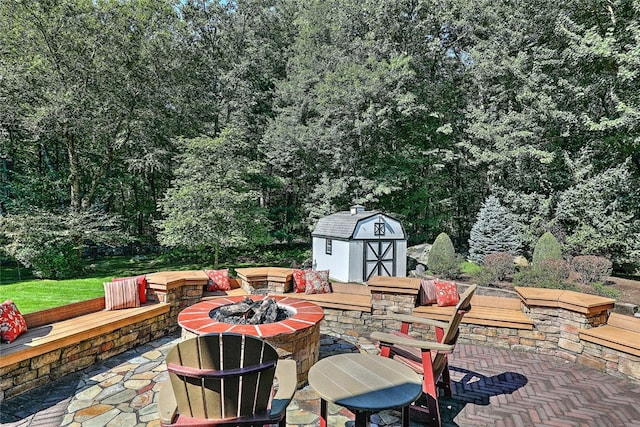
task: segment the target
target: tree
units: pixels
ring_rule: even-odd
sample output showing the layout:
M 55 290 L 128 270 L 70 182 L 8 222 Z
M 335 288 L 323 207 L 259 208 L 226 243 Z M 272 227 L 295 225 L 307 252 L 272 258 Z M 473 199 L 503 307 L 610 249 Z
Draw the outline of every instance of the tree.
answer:
M 471 261 L 481 265 L 485 256 L 493 253 L 504 252 L 514 256 L 518 255 L 521 244 L 518 236 L 515 230 L 512 226 L 513 221 L 513 217 L 507 208 L 503 207 L 497 197 L 491 195 L 485 201 L 477 215 L 477 219 L 470 232 L 469 247 L 470 247 L 469 254 Z
M 640 195 L 637 190 L 640 186 L 638 180 L 632 173 L 632 164 L 630 160 L 600 173 L 593 173 L 591 163 L 584 163 L 584 157 L 576 160 L 573 164 L 576 184 L 560 194 L 556 209 L 556 215 L 567 231 L 566 247 L 574 255 L 599 255 L 612 260 L 620 265 L 640 258 L 640 220 L 637 215 L 640 204 Z
M 218 256 L 221 249 L 236 246 L 254 246 L 269 240 L 265 209 L 260 206 L 260 194 L 256 189 L 251 187 L 251 176 L 256 172 L 252 161 L 237 155 L 235 148 L 243 138 L 242 132 L 228 128 L 217 138 L 201 137 L 177 141 L 183 152 L 178 158 L 178 165 L 175 172 L 176 178 L 160 203 L 163 219 L 157 221 L 160 243 L 172 247 L 182 247 L 194 250 L 211 250 L 214 255 L 214 268 L 218 263 Z
M 435 240 L 429 252 L 427 259 L 427 267 L 436 274 L 439 274 L 447 278 L 456 278 L 460 272 L 459 262 L 452 241 L 446 233 L 440 233 Z
M 535 266 L 545 260 L 563 260 L 562 247 L 553 234 L 549 232 L 545 232 L 539 239 L 535 246 L 532 259 L 532 264 Z

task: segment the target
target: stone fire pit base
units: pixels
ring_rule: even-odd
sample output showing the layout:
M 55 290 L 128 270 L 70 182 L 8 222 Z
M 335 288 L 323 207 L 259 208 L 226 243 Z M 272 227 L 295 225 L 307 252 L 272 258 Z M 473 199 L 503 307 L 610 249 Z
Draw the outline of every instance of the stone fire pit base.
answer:
M 258 325 L 237 325 L 215 321 L 208 316 L 210 311 L 221 306 L 238 302 L 246 297 L 232 297 L 220 298 L 200 302 L 185 309 L 178 316 L 178 322 L 182 329 L 182 335 L 183 339 L 203 334 L 212 333 L 230 332 L 255 336 L 263 339 L 275 347 L 281 357 L 295 360 L 297 364 L 298 388 L 306 383 L 309 369 L 319 359 L 320 333 L 320 322 L 324 316 L 323 309 L 317 305 L 310 302 L 282 296 L 272 296 L 279 305 L 286 308 L 294 313 L 291 317 L 280 322 Z M 251 294 L 250 298 L 254 300 L 263 300 L 265 296 Z

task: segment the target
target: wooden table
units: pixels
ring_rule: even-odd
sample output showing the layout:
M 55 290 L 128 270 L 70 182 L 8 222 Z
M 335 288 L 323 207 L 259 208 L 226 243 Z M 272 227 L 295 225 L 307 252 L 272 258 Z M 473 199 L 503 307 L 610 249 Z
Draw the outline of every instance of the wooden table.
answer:
M 324 358 L 312 366 L 309 372 L 308 380 L 310 385 L 321 397 L 320 427 L 327 427 L 327 401 L 347 408 L 356 413 L 355 426 L 360 427 L 368 426 L 370 413 L 393 408 L 402 408 L 403 427 L 409 427 L 409 405 L 419 398 L 422 392 L 422 381 L 419 375 L 406 366 L 394 360 L 375 355 L 357 354 L 342 354 Z

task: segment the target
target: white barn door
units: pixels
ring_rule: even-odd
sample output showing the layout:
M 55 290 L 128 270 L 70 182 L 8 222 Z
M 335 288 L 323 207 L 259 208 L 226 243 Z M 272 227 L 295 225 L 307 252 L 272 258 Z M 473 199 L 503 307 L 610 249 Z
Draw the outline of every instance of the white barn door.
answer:
M 395 241 L 373 240 L 364 241 L 364 282 L 368 281 L 373 275 L 384 276 L 395 276 Z

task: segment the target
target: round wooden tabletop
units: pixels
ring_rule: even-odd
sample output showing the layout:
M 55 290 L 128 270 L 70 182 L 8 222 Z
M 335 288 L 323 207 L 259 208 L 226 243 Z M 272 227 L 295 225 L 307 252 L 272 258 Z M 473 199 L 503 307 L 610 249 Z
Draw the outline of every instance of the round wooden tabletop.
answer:
M 381 356 L 355 353 L 357 354 L 341 354 L 325 358 L 319 361 L 311 367 L 308 378 L 310 386 L 325 400 L 353 410 L 373 412 L 388 409 L 406 406 L 415 401 L 422 393 L 422 379 L 417 373 L 401 363 Z

